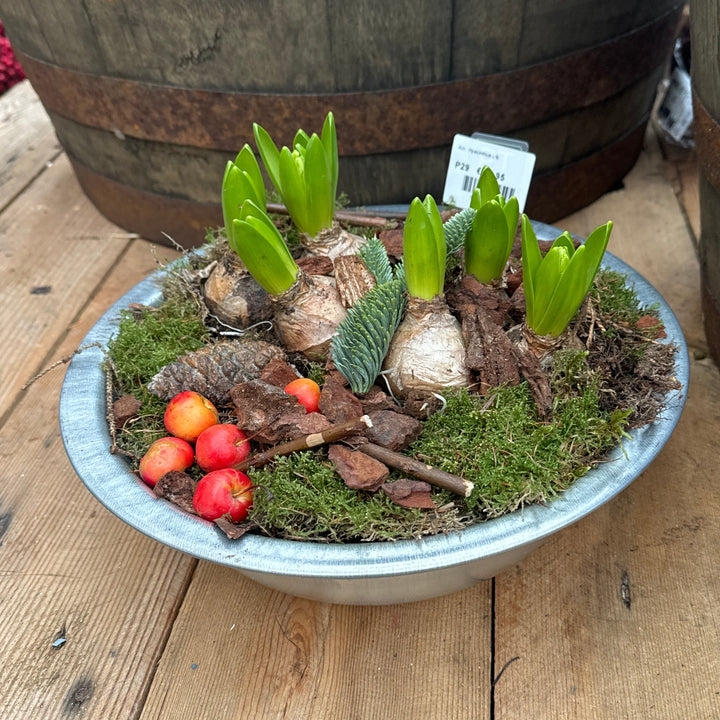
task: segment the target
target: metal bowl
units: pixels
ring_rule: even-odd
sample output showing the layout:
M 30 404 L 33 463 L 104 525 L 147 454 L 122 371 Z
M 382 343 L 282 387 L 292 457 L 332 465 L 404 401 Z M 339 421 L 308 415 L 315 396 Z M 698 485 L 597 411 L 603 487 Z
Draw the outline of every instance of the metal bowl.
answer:
M 604 266 L 626 274 L 644 306 L 658 304 L 669 341 L 679 345 L 675 373 L 683 388 L 669 395 L 661 418 L 631 433 L 632 438 L 610 453 L 608 460 L 590 471 L 547 506 L 534 505 L 452 534 L 434 536 L 419 540 L 349 544 L 324 544 L 273 539 L 252 534 L 235 541 L 228 540 L 216 527 L 156 497 L 129 469 L 124 458 L 108 453 L 111 442 L 106 421 L 105 376 L 101 366 L 104 354 L 97 348 L 91 348 L 74 357 L 67 371 L 60 398 L 60 424 L 63 441 L 72 465 L 90 492 L 117 517 L 149 537 L 195 557 L 230 566 L 256 581 L 283 592 L 325 602 L 352 604 L 388 604 L 415 601 L 458 591 L 514 565 L 554 533 L 578 521 L 622 491 L 652 462 L 671 434 L 681 414 L 689 377 L 687 348 L 679 323 L 663 298 L 642 276 L 616 257 L 606 254 Z M 120 311 L 132 303 L 157 304 L 162 300 L 155 275 L 138 284 L 108 310 L 87 335 L 82 344 L 98 343 L 104 346 L 117 331 Z M 534 225 L 541 240 L 558 236 L 558 229 L 538 223 Z

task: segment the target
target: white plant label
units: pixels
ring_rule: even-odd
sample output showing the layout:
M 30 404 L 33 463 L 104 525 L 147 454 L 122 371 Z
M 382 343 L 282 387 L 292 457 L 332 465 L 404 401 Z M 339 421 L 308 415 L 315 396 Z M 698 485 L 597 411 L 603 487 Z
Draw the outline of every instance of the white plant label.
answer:
M 459 134 L 454 137 L 443 196 L 443 202 L 461 208 L 469 208 L 473 191 L 477 185 L 483 165 L 488 165 L 495 173 L 501 193 L 506 199 L 513 196 L 517 197 L 521 212 L 523 211 L 531 181 L 536 156 L 532 153 L 512 147 L 515 143 L 504 138 L 489 136 L 478 138 Z

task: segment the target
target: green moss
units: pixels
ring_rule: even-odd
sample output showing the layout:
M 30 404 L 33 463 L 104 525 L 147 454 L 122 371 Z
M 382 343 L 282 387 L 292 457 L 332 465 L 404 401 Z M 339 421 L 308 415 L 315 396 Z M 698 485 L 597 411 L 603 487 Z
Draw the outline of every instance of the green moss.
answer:
M 132 392 L 140 385 L 144 385 L 165 365 L 176 360 L 178 356 L 203 347 L 207 338 L 207 330 L 198 316 L 195 304 L 191 301 L 177 299 L 165 303 L 158 309 L 143 309 L 140 318 L 129 312 L 124 313 L 119 325 L 118 333 L 108 344 L 109 354 L 113 362 L 116 378 L 122 391 Z
M 478 519 L 496 516 L 530 502 L 543 501 L 552 497 L 589 469 L 590 462 L 619 440 L 624 429 L 623 417 L 600 413 L 597 389 L 592 384 L 576 395 L 556 399 L 555 415 L 550 421 L 539 418 L 527 384 L 523 383 L 517 386 L 497 388 L 486 399 L 473 396 L 464 390 L 447 398 L 447 406 L 443 413 L 435 415 L 428 420 L 421 436 L 409 450 L 417 457 L 447 472 L 465 477 L 476 485 L 467 503 L 468 511 Z
M 349 489 L 334 471 L 324 451 L 299 453 L 279 459 L 273 466 L 249 471 L 254 483 L 266 488 L 256 490 L 250 517 L 269 534 L 290 539 L 308 539 L 339 542 L 350 540 L 389 540 L 416 537 L 443 529 L 436 514 L 421 510 L 403 508 L 391 502 L 383 492 L 368 494 Z M 447 499 L 447 493 L 438 493 L 439 500 Z

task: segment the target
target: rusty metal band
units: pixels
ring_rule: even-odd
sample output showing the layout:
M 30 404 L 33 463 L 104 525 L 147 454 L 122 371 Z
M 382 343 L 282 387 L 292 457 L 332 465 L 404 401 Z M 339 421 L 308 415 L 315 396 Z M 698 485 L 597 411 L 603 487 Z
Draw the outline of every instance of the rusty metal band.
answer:
M 707 109 L 700 98 L 697 92 L 693 89 L 693 103 L 694 121 L 693 134 L 697 151 L 697 158 L 700 169 L 706 178 L 719 193 L 720 191 L 720 125 Z
M 317 130 L 322 117 L 331 108 L 341 120 L 340 154 L 345 155 L 364 155 L 443 146 L 458 132 L 470 133 L 476 130 L 499 133 L 525 127 L 611 97 L 642 78 L 665 61 L 676 32 L 683 3 L 666 14 L 626 34 L 592 48 L 524 68 L 475 78 L 394 90 L 320 94 L 299 94 L 228 92 L 181 88 L 102 76 L 65 69 L 18 53 L 19 60 L 45 106 L 51 111 L 82 124 L 146 140 L 234 152 L 252 139 L 252 121 L 260 122 L 279 141 L 288 144 L 298 127 Z
M 142 190 L 113 180 L 95 172 L 70 157 L 71 164 L 84 192 L 101 212 L 113 222 L 148 239 L 168 244 L 166 234 L 185 247 L 199 246 L 204 240 L 206 228 L 222 225 L 222 213 L 219 205 L 195 202 Z M 634 164 L 642 146 L 645 123 L 618 141 L 579 161 L 534 179 L 526 209 L 532 218 L 551 222 L 576 211 L 598 197 L 621 179 Z

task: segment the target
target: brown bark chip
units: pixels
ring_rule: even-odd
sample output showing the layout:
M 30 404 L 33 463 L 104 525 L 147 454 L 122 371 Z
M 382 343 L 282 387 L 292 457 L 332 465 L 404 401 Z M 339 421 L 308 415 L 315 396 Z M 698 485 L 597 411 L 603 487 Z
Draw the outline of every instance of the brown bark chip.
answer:
M 269 384 L 283 389 L 291 382 L 299 378 L 300 376 L 289 363 L 280 358 L 274 358 L 262 369 L 259 379 Z
M 333 270 L 333 261 L 329 257 L 317 255 L 307 255 L 298 259 L 296 263 L 303 271 L 309 275 L 323 275 L 328 276 L 332 274 Z
M 290 423 L 299 421 L 306 413 L 295 397 L 285 392 L 280 388 L 260 380 L 253 380 L 234 386 L 230 393 L 236 412 L 239 426 L 252 438 L 262 443 L 273 445 L 284 440 L 286 427 Z M 278 423 L 282 417 L 282 424 Z
M 383 244 L 388 254 L 393 257 L 398 258 L 402 257 L 403 253 L 403 228 L 397 228 L 395 229 L 385 230 L 380 233 L 378 237 Z
M 368 413 L 373 425 L 367 430 L 365 434 L 369 441 L 376 444 L 394 451 L 401 451 L 416 439 L 422 431 L 422 422 L 410 416 L 387 410 L 381 410 Z
M 335 465 L 335 469 L 348 487 L 355 490 L 376 491 L 382 485 L 389 475 L 389 470 L 384 464 L 358 451 L 353 451 L 341 445 L 330 445 L 328 452 L 328 459 Z
M 327 376 L 321 390 L 319 402 L 319 410 L 333 423 L 338 423 L 346 421 L 363 414 L 363 408 L 360 400 L 343 385 L 343 379 L 334 373 Z
M 423 481 L 403 478 L 393 482 L 384 484 L 380 487 L 390 498 L 393 502 L 404 507 L 411 508 L 419 508 L 432 509 L 437 508 L 431 496 L 431 485 Z

